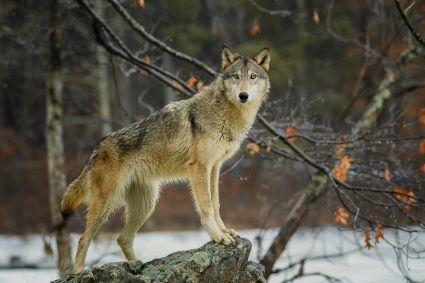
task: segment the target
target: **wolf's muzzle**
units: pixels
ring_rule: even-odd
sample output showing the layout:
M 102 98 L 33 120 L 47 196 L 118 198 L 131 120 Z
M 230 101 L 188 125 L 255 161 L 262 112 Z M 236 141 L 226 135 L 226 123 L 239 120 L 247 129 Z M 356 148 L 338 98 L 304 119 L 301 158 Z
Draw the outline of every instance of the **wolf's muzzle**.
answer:
M 244 103 L 248 101 L 249 96 L 247 92 L 243 92 L 239 93 L 239 98 L 240 102 Z

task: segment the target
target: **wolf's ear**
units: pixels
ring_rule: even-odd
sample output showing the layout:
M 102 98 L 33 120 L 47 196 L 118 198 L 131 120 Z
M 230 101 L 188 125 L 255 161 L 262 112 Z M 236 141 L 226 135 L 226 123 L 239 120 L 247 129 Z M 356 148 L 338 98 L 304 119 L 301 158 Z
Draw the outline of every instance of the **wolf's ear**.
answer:
M 221 55 L 222 63 L 222 70 L 224 70 L 234 63 L 234 62 L 240 58 L 240 55 L 226 46 L 223 46 Z
M 270 52 L 268 48 L 263 48 L 263 49 L 256 54 L 256 55 L 252 57 L 253 60 L 267 72 L 269 71 L 270 61 L 271 57 L 270 56 Z

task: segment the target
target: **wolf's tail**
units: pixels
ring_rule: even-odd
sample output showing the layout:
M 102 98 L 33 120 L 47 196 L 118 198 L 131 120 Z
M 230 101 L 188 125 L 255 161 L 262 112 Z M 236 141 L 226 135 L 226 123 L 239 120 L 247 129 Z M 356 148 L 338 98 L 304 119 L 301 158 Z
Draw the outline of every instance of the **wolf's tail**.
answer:
M 61 202 L 61 211 L 62 217 L 65 223 L 74 213 L 76 208 L 80 205 L 84 197 L 85 193 L 85 187 L 86 168 L 84 168 L 80 175 L 69 185 L 65 191 L 64 195 Z

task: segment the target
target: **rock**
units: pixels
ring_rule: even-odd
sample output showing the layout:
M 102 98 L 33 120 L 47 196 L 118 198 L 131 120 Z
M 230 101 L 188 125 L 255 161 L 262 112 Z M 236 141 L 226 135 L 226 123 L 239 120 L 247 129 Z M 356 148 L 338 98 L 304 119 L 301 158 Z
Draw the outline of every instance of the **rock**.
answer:
M 148 283 L 159 282 L 242 282 L 246 283 L 255 282 L 266 282 L 264 275 L 264 267 L 258 263 L 247 261 L 251 250 L 251 244 L 249 240 L 242 238 L 237 238 L 235 245 L 226 246 L 210 242 L 197 249 L 177 252 L 162 258 L 145 263 L 138 260 L 127 262 L 119 262 L 106 264 L 100 267 L 95 267 L 84 271 L 76 275 L 72 274 L 64 278 L 52 282 L 56 283 L 61 283 L 70 282 L 74 283 L 121 282 L 144 282 Z

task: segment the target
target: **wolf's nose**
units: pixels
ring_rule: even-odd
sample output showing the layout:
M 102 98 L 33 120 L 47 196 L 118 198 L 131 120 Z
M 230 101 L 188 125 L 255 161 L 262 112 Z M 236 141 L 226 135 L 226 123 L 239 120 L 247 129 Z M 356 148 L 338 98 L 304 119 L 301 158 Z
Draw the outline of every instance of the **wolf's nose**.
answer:
M 248 102 L 247 101 L 249 96 L 247 92 L 242 92 L 239 94 L 239 98 L 242 103 Z

